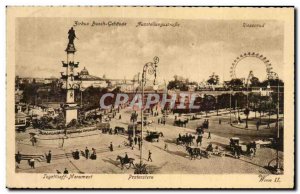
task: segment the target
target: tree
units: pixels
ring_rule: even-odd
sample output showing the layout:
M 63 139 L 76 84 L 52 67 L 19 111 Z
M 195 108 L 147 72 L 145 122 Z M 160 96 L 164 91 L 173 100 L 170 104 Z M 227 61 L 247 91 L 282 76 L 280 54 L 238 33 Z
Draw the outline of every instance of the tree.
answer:
M 57 123 L 57 127 L 58 129 L 62 129 L 65 125 L 66 123 L 65 118 L 63 112 L 61 112 L 54 118 L 56 125 Z
M 229 108 L 230 102 L 230 94 L 226 93 L 227 94 L 222 94 L 219 96 L 218 97 L 218 107 L 219 109 L 224 108 Z
M 247 107 L 244 111 L 244 113 L 246 116 L 246 124 L 245 128 L 248 128 L 248 118 L 250 111 L 251 110 Z
M 270 86 L 279 86 L 277 85 L 281 86 L 284 86 L 284 82 L 280 79 L 279 80 L 275 79 L 269 79 L 265 80 L 261 82 L 261 86 L 265 87 Z
M 180 79 L 180 81 L 177 76 L 174 80 L 170 81 L 169 82 L 167 86 L 168 90 L 180 89 L 178 90 L 182 91 L 188 91 L 188 87 L 186 82 Z
M 241 79 L 235 78 L 226 83 L 227 86 L 234 88 L 242 87 L 243 85 L 243 81 Z
M 248 96 L 249 106 L 255 113 L 255 117 L 256 119 L 256 114 L 258 106 L 260 99 L 260 95 L 256 93 L 250 93 Z
M 215 99 L 214 97 L 209 95 L 205 95 L 203 99 L 201 104 L 202 110 L 204 110 L 206 114 L 206 118 L 207 117 L 207 113 L 211 110 L 214 109 L 215 105 Z
M 272 100 L 272 98 L 270 98 L 267 102 L 266 106 L 268 109 L 269 118 L 268 121 L 268 128 L 270 128 L 271 118 L 270 119 L 271 115 L 271 111 L 275 109 L 276 109 L 276 105 Z
M 259 87 L 261 84 L 258 78 L 256 77 L 252 77 L 250 80 L 250 87 Z
M 210 77 L 209 75 L 209 79 L 207 81 L 208 84 L 213 85 L 218 85 L 219 83 L 219 76 L 217 75 L 213 72 L 213 73 Z

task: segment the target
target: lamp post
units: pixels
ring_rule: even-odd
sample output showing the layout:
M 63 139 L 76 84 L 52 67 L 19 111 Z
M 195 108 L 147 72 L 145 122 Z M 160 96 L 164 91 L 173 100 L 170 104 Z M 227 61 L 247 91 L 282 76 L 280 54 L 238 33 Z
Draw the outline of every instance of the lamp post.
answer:
M 231 108 L 232 110 L 232 90 L 231 88 L 230 95 L 230 125 L 232 125 L 231 110 L 232 112 Z
M 134 109 L 132 115 L 131 113 L 132 125 L 132 135 L 134 139 L 136 136 L 135 123 L 137 119 L 137 114 L 135 110 Z M 135 96 L 138 91 L 138 85 L 137 87 L 134 83 L 133 86 L 133 96 Z M 135 94 L 134 92 L 134 88 L 136 88 Z M 138 83 L 136 84 L 139 84 L 139 80 Z M 139 77 L 139 74 L 138 75 Z
M 278 74 L 274 72 L 272 72 L 272 76 L 276 78 L 277 84 L 277 114 L 276 114 L 277 119 L 276 123 L 277 121 L 277 138 L 276 145 L 277 143 L 276 148 L 276 160 L 275 173 L 277 174 L 281 174 L 281 171 L 279 161 L 279 147 L 280 133 L 279 120 L 280 104 L 280 93 L 279 78 Z
M 155 85 L 156 77 L 156 71 L 157 65 L 159 62 L 159 58 L 155 56 L 153 59 L 153 62 L 149 62 L 145 64 L 143 68 L 141 84 L 142 90 L 142 99 L 141 116 L 141 135 L 140 158 L 140 167 L 142 167 L 142 157 L 143 151 L 142 153 L 143 143 L 143 134 L 144 120 L 143 115 L 144 107 L 144 87 L 146 83 L 147 74 L 150 75 L 154 75 L 154 80 L 153 84 Z
M 277 148 L 276 155 L 277 153 L 276 162 L 276 173 L 281 173 L 280 167 L 279 164 L 279 148 L 280 134 L 279 119 L 280 103 L 279 104 L 280 96 L 279 81 L 279 77 L 276 73 L 275 76 L 276 74 L 277 86 Z

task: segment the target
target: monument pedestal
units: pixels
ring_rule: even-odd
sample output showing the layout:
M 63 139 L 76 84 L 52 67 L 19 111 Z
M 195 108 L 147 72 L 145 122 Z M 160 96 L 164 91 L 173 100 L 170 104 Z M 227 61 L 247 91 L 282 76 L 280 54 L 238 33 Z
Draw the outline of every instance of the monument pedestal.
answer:
M 73 103 L 68 103 L 70 104 L 66 104 L 64 108 L 65 112 L 66 125 L 67 124 L 68 124 L 74 119 L 76 119 L 77 121 L 78 117 L 77 118 L 78 114 L 78 110 L 79 106 L 78 108 L 77 104 Z

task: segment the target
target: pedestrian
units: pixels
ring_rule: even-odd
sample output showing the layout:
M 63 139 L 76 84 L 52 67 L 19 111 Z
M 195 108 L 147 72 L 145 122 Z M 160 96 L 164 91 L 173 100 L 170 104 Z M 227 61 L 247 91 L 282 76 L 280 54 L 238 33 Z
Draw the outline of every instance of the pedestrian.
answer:
M 46 158 L 47 159 L 47 163 L 50 163 L 52 158 L 51 150 L 50 149 Z
M 111 153 L 113 150 L 113 145 L 111 141 L 110 144 L 110 148 L 109 146 Z
M 201 134 L 199 138 L 200 142 L 199 141 L 200 145 L 201 147 L 202 145 L 202 140 L 203 136 Z
M 138 142 L 139 150 L 141 149 L 141 141 Z
M 125 154 L 124 161 L 127 163 L 129 160 L 129 158 L 126 151 Z
M 211 139 L 211 132 L 209 131 L 208 135 L 208 139 Z
M 163 122 L 164 126 L 166 124 L 166 120 L 164 118 Z
M 164 150 L 168 150 L 168 145 L 169 144 L 165 143 Z
M 133 144 L 133 140 L 130 136 L 129 141 L 129 145 L 131 148 Z
M 64 174 L 68 174 L 68 171 L 66 167 L 63 173 Z
M 252 160 L 254 156 L 254 148 L 250 148 L 249 153 L 250 151 L 250 159 Z
M 92 160 L 96 160 L 97 158 L 96 150 L 93 148 L 92 147 L 92 151 L 91 158 Z
M 77 148 L 74 154 L 74 158 L 75 160 L 79 160 L 80 158 L 80 154 Z
M 89 157 L 89 150 L 86 146 L 85 152 L 85 156 L 87 160 Z
M 18 164 L 20 164 L 20 162 L 22 157 L 19 151 L 18 152 L 15 156 L 15 159 Z
M 119 116 L 119 120 L 121 120 L 122 116 L 121 118 L 121 113 Z
M 65 146 L 64 145 L 64 139 L 66 138 L 62 137 L 62 142 L 61 147 Z
M 259 128 L 260 123 L 261 122 L 257 121 L 256 125 L 257 129 L 258 132 Z
M 137 137 L 135 135 L 134 140 L 136 146 L 137 143 Z
M 254 157 L 256 154 L 257 146 L 255 141 L 253 141 L 254 153 Z
M 150 159 L 152 163 L 152 159 L 151 156 L 152 154 L 150 150 L 149 149 L 148 156 L 148 161 L 150 161 Z
M 33 135 L 30 139 L 31 143 L 32 141 L 32 146 L 36 145 L 35 144 L 35 139 Z
M 158 118 L 158 124 L 160 124 L 160 118 Z
M 35 167 L 35 162 L 34 158 L 31 158 L 30 161 L 30 167 L 34 169 Z
M 219 125 L 221 125 L 221 117 L 219 120 Z

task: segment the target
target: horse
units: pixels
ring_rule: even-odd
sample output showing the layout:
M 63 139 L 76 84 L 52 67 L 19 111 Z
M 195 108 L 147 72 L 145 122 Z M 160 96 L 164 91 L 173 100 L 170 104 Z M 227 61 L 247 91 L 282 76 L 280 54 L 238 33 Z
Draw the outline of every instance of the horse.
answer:
M 202 142 L 202 136 L 198 136 L 196 140 L 197 146 L 198 146 L 199 142 L 201 147 Z
M 191 158 L 192 161 L 193 157 L 195 160 L 199 155 L 200 159 L 202 158 L 201 153 L 201 152 L 200 148 L 194 148 L 187 146 L 186 145 L 186 150 L 189 154 Z
M 131 165 L 134 166 L 133 162 L 134 162 L 135 159 L 131 158 L 128 158 L 127 162 L 125 158 L 126 157 L 122 157 L 118 155 L 116 160 L 120 160 L 121 166 L 122 170 L 123 169 L 124 165 L 129 164 L 129 166 L 127 167 L 125 166 L 128 170 L 131 166 Z
M 254 153 L 253 153 L 255 156 L 257 147 L 255 142 L 251 142 L 246 145 L 247 148 L 247 152 L 250 156 L 250 149 L 253 149 Z
M 196 134 L 200 134 L 198 135 L 203 134 L 204 134 L 204 130 L 203 127 L 199 127 L 197 128 L 196 129 Z
M 182 135 L 180 139 L 179 137 L 176 139 L 177 145 L 181 144 L 190 145 L 194 144 L 193 140 L 195 139 L 195 136 L 189 136 L 189 135 L 187 136 L 183 135 L 183 137 Z

